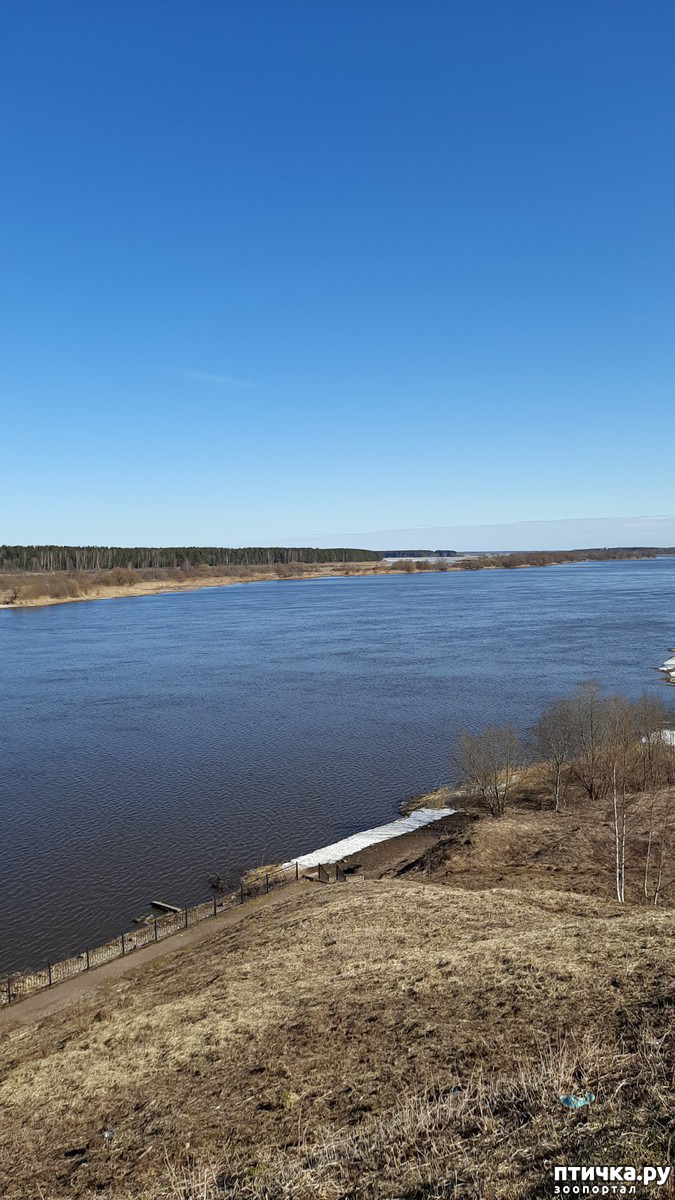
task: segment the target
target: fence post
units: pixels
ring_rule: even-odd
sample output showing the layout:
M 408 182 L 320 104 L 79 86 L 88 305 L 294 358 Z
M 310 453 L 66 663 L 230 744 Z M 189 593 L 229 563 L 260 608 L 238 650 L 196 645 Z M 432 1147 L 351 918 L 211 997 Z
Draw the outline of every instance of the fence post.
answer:
M 240 899 L 242 906 L 244 902 L 244 896 L 243 881 L 240 881 Z
M 8 974 L 7 979 L 7 1001 L 9 1005 L 11 1002 L 11 974 Z
M 89 949 L 87 948 L 85 952 L 86 956 L 86 970 L 90 970 L 90 962 Z
M 51 963 L 48 959 L 47 963 L 48 981 L 48 986 L 52 986 L 52 974 Z
M 296 882 L 298 881 L 299 877 L 299 865 L 297 861 L 296 860 L 295 867 L 295 878 Z
M 121 955 L 124 956 L 125 954 L 125 947 L 124 932 L 122 932 L 121 937 Z
M 155 917 L 153 918 L 154 924 L 154 941 L 157 942 L 158 938 L 157 922 L 157 918 Z
M 188 928 L 189 919 L 188 918 L 188 908 L 186 905 L 184 912 L 185 921 L 184 922 L 185 928 Z
M 265 880 L 266 878 L 266 895 L 269 891 L 269 876 L 266 872 Z
M 216 916 L 217 912 L 217 907 L 216 894 L 214 891 L 213 902 L 213 913 L 214 917 Z

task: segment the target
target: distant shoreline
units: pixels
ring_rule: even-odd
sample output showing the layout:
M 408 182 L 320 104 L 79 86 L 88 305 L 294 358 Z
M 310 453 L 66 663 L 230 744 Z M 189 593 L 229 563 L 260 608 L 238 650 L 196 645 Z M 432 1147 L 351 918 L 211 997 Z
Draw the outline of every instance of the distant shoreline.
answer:
M 278 574 L 270 570 L 248 575 L 230 576 L 189 577 L 185 579 L 143 580 L 128 584 L 95 586 L 84 594 L 69 596 L 37 596 L 24 599 L 20 598 L 11 603 L 0 602 L 0 609 L 14 609 L 98 600 L 173 594 L 196 591 L 206 588 L 218 588 L 242 583 L 297 581 L 360 575 L 399 573 L 390 571 L 388 565 L 369 564 L 350 564 L 352 569 L 345 569 L 345 564 L 331 564 L 296 573 Z
M 620 561 L 658 558 L 672 554 L 673 550 L 645 549 L 626 550 L 512 553 L 508 554 L 460 556 L 456 559 L 441 559 L 436 561 L 399 559 L 378 561 L 316 564 L 284 564 L 248 568 L 226 574 L 172 576 L 158 579 L 139 578 L 117 583 L 103 576 L 115 577 L 113 572 L 103 572 L 90 579 L 83 574 L 60 572 L 34 574 L 27 571 L 0 578 L 0 608 L 9 610 L 97 600 L 173 594 L 254 582 L 275 582 L 424 573 L 439 573 L 543 567 L 582 562 Z M 50 594 L 37 591 L 41 584 L 67 590 L 67 594 Z M 12 589 L 17 593 L 9 601 L 5 598 Z M 130 576 L 134 572 L 121 572 Z

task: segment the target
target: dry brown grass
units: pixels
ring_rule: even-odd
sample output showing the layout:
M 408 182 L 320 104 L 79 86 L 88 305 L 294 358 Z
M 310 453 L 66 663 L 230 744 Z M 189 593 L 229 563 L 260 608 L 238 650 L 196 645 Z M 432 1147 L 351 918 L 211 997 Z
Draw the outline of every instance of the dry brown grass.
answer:
M 551 1195 L 549 1164 L 572 1154 L 579 1163 L 586 1159 L 593 1138 L 595 1153 L 609 1160 L 616 1156 L 616 1144 L 598 1142 L 599 1125 L 586 1115 L 568 1120 L 561 1140 L 561 1110 L 551 1107 L 551 1097 L 565 1091 L 571 1078 L 591 1083 L 604 1097 L 604 1133 L 614 1126 L 624 1155 L 641 1164 L 654 1154 L 654 1140 L 646 1131 L 632 1130 L 628 1145 L 621 1124 L 631 1118 L 622 1099 L 622 1081 L 617 1082 L 616 1057 L 606 1062 L 590 1038 L 577 1045 L 564 1041 L 544 1049 L 539 1059 L 505 1075 L 476 1068 L 464 1085 L 432 1086 L 421 1094 L 404 1095 L 390 1112 L 368 1115 L 361 1123 L 334 1131 L 328 1128 L 309 1138 L 301 1137 L 293 1150 L 263 1150 L 254 1163 L 244 1157 L 236 1145 L 228 1147 L 217 1165 L 212 1159 L 201 1163 L 186 1153 L 176 1165 L 167 1161 L 166 1177 L 154 1190 L 141 1194 L 151 1200 L 220 1200 L 226 1196 L 265 1200 L 314 1196 L 334 1200 L 350 1197 L 378 1198 L 393 1195 L 411 1198 L 458 1197 L 504 1200 Z M 644 1035 L 630 1065 L 647 1069 L 650 1099 L 667 1124 L 671 1081 L 662 1039 Z M 532 1181 L 534 1163 L 541 1171 L 541 1186 Z
M 467 796 L 461 790 L 445 786 L 441 786 L 431 791 L 408 796 L 399 805 L 400 812 L 404 815 L 408 815 L 414 811 L 423 808 L 432 808 L 436 809 L 465 807 Z
M 614 830 L 611 800 L 591 802 L 578 787 L 569 786 L 561 812 L 553 811 L 545 764 L 535 763 L 520 770 L 512 799 L 501 819 L 486 816 L 484 803 L 465 789 L 442 788 L 407 800 L 400 808 L 406 813 L 420 807 L 454 807 L 467 814 L 463 825 L 448 836 L 438 838 L 428 851 L 388 872 L 422 875 L 468 889 L 509 886 L 533 893 L 546 888 L 577 891 L 611 899 L 616 895 Z M 643 904 L 653 900 L 660 855 L 663 863 L 659 904 L 672 906 L 675 902 L 675 788 L 666 788 L 654 794 L 642 793 L 630 794 L 627 799 L 626 860 L 626 902 Z M 648 864 L 646 895 L 645 868 Z
M 551 1162 L 665 1161 L 668 1150 L 668 1096 L 672 1081 L 672 922 L 670 913 L 623 907 L 576 893 L 523 894 L 507 888 L 472 893 L 443 885 L 389 881 L 291 889 L 287 902 L 254 910 L 247 920 L 186 953 L 174 952 L 66 1012 L 9 1033 L 0 1044 L 0 1194 L 10 1200 L 102 1195 L 106 1200 L 247 1197 L 257 1200 L 452 1196 L 520 1200 L 551 1194 Z M 573 1114 L 558 1106 L 558 1093 L 588 1089 L 598 1094 L 593 1107 Z
M 436 880 L 472 889 L 507 885 L 533 894 L 545 889 L 572 890 L 610 900 L 615 893 L 614 866 L 614 839 L 610 804 L 571 803 L 562 813 L 539 808 L 535 792 L 522 803 L 511 807 L 501 819 L 474 819 L 460 837 L 432 850 L 433 876 Z M 629 801 L 626 853 L 626 898 L 628 903 L 644 903 L 644 873 L 650 825 L 660 829 L 660 812 L 669 805 L 675 809 L 675 800 L 665 792 L 656 799 L 653 813 L 649 796 L 634 796 Z M 661 903 L 672 905 L 675 898 L 675 880 L 673 870 L 674 828 L 667 840 L 669 869 L 665 872 Z M 427 863 L 421 861 L 418 870 L 423 871 Z

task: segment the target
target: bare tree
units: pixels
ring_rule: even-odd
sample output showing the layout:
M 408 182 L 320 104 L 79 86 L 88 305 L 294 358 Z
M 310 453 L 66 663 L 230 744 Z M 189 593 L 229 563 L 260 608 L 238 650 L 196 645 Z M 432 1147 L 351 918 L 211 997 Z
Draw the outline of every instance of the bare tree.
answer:
M 675 882 L 671 869 L 675 835 L 675 713 L 668 713 L 660 699 L 645 695 L 635 700 L 620 696 L 603 696 L 596 682 L 580 685 L 570 697 L 555 702 L 543 712 L 533 731 L 537 756 L 547 764 L 550 795 L 556 810 L 561 809 L 568 784 L 574 780 L 586 795 L 591 819 L 608 824 L 613 831 L 614 892 L 620 904 L 626 901 L 627 868 L 640 870 L 644 856 L 642 891 L 646 900 L 656 904 Z M 520 766 L 525 761 L 517 731 L 510 724 L 486 727 L 481 732 L 461 731 L 455 760 L 467 787 L 480 796 L 489 812 L 496 817 L 503 816 Z M 639 818 L 639 837 L 634 837 Z
M 636 704 L 621 696 L 608 697 L 603 703 L 602 740 L 603 773 L 607 789 L 611 793 L 614 835 L 616 897 L 621 902 L 625 902 L 625 868 L 628 795 L 635 780 L 640 754 L 639 734 L 636 719 Z
M 654 853 L 658 881 L 660 876 L 659 861 L 662 857 L 663 839 L 658 836 L 661 832 L 665 833 L 662 822 L 664 807 L 660 802 L 662 798 L 662 789 L 672 782 L 673 751 L 664 737 L 664 732 L 667 722 L 666 708 L 661 699 L 644 695 L 634 705 L 636 725 L 639 737 L 639 786 L 642 793 L 649 801 L 647 840 L 643 879 L 643 892 L 646 900 L 650 899 L 650 879 Z
M 673 778 L 671 773 L 670 787 L 661 794 L 661 806 L 655 840 L 655 873 L 651 898 L 654 905 L 658 905 L 664 883 L 664 871 L 667 861 L 672 857 L 673 807 L 673 792 L 672 788 Z M 672 883 L 672 879 L 666 882 Z
M 457 761 L 463 780 L 475 792 L 480 794 L 490 813 L 495 817 L 503 816 L 519 766 L 523 763 L 523 754 L 518 732 L 510 723 L 499 726 L 488 726 L 476 734 L 464 729 L 460 732 L 458 742 Z
M 604 729 L 605 707 L 598 682 L 593 680 L 579 685 L 569 701 L 571 720 L 571 772 L 592 802 L 606 797 L 609 781 L 604 766 Z
M 643 880 L 644 898 L 658 905 L 664 883 L 664 872 L 672 850 L 673 816 L 673 789 L 675 785 L 675 736 L 673 732 L 675 713 L 668 711 L 660 698 L 642 697 L 636 704 L 636 715 L 640 737 L 640 789 L 649 799 L 648 825 Z
M 551 797 L 555 811 L 561 811 L 571 771 L 572 752 L 574 743 L 572 707 L 569 700 L 561 699 L 548 706 L 542 713 L 534 728 L 534 739 L 537 758 L 546 764 Z

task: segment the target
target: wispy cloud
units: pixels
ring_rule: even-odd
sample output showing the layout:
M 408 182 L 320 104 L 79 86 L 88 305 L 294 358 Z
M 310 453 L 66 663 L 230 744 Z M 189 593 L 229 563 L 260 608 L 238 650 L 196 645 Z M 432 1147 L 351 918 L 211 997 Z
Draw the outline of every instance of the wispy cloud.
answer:
M 228 375 L 203 371 L 194 369 L 181 369 L 177 372 L 184 377 L 190 379 L 203 382 L 214 383 L 225 386 L 253 389 L 256 385 L 253 382 Z
M 426 527 L 369 531 L 361 535 L 366 546 L 375 544 L 378 548 L 416 540 L 418 544 L 425 544 L 467 550 L 519 550 L 580 549 L 607 546 L 669 546 L 675 544 L 675 517 L 661 514 L 621 517 L 596 517 L 529 520 L 507 523 Z

